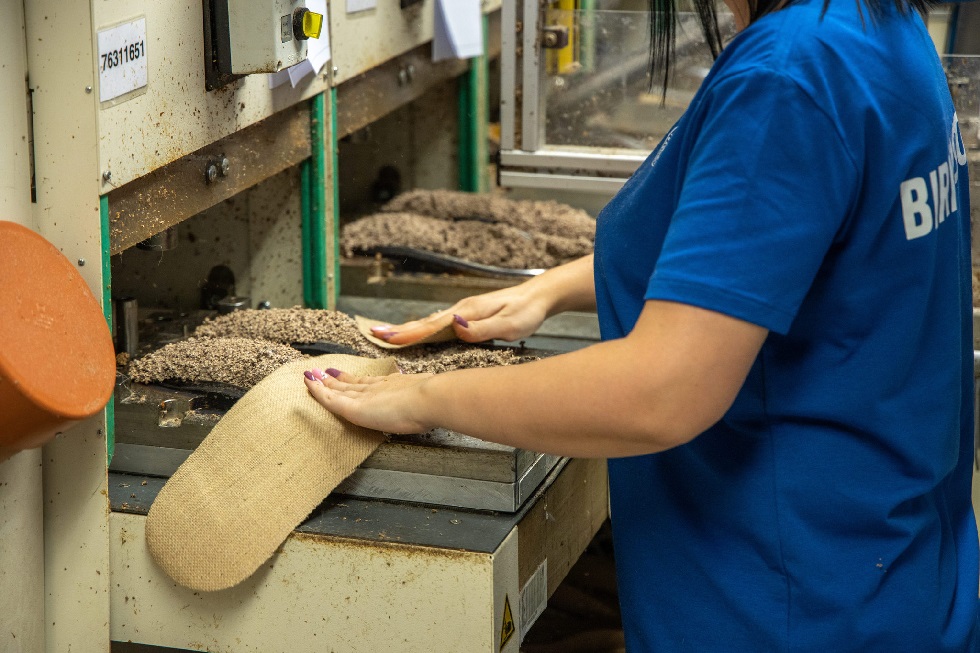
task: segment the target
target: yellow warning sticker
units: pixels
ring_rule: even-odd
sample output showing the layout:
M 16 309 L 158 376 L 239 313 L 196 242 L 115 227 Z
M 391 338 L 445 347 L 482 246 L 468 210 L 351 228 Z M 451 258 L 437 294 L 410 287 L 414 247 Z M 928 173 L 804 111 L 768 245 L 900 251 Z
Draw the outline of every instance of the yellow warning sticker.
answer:
M 503 618 L 500 639 L 500 650 L 502 651 L 509 640 L 514 634 L 516 629 L 509 600 L 509 596 L 505 595 L 505 601 L 503 613 Z

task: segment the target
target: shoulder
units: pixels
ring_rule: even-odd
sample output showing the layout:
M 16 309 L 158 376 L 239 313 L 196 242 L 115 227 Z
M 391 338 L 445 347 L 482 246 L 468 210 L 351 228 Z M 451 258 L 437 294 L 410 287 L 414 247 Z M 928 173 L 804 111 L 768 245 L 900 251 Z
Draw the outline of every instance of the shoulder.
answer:
M 736 75 L 778 73 L 815 92 L 836 90 L 837 86 L 873 80 L 878 84 L 900 86 L 907 81 L 903 78 L 932 70 L 937 53 L 918 14 L 903 14 L 886 1 L 881 15 L 873 17 L 860 0 L 832 0 L 825 12 L 823 0 L 800 0 L 781 10 L 762 18 L 745 29 L 730 42 L 717 62 L 718 82 Z
M 744 30 L 727 45 L 702 88 L 705 100 L 713 104 L 719 95 L 731 95 L 732 89 L 744 85 L 765 88 L 773 84 L 794 89 L 790 95 L 800 98 L 801 108 L 817 108 L 843 131 L 867 121 L 870 116 L 896 110 L 896 106 L 907 103 L 910 89 L 918 89 L 924 95 L 942 94 L 945 81 L 935 48 L 918 14 L 903 14 L 887 2 L 880 16 L 872 17 L 865 6 L 853 0 L 833 0 L 825 13 L 822 0 L 800 0 L 784 9 L 764 17 Z M 756 102 L 764 112 L 766 98 L 759 97 Z M 789 108 L 770 104 L 768 112 Z M 907 111 L 920 112 L 914 106 Z

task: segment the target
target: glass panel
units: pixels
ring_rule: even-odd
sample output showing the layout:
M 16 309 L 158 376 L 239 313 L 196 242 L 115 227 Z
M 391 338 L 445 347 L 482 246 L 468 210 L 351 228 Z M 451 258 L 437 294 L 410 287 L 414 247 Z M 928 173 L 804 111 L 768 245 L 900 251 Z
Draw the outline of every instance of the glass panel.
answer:
M 581 9 L 585 2 L 578 0 L 579 9 L 574 11 L 552 8 L 547 11 L 545 25 L 569 28 L 569 46 L 556 50 L 545 50 L 546 72 L 543 90 L 546 111 L 545 141 L 549 147 L 571 145 L 574 149 L 611 148 L 649 152 L 683 113 L 711 65 L 712 60 L 695 15 L 685 11 L 679 14 L 673 75 L 664 100 L 659 79 L 651 86 L 649 75 L 649 12 L 605 9 Z M 726 41 L 734 35 L 734 22 L 727 11 L 720 16 Z M 638 3 L 607 1 L 596 4 L 601 7 Z
M 960 122 L 961 130 L 966 148 L 973 151 L 980 151 L 980 56 L 974 55 L 947 55 L 942 58 L 950 89 Z M 975 177 L 977 172 L 971 171 Z

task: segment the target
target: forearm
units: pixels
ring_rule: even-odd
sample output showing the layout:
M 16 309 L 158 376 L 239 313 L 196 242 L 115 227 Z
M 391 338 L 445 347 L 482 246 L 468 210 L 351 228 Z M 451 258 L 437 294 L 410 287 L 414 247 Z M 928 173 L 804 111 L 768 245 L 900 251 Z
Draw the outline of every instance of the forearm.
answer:
M 582 457 L 615 457 L 658 452 L 687 442 L 719 420 L 731 406 L 768 333 L 764 328 L 717 313 L 670 302 L 648 302 L 632 332 L 626 337 L 523 365 L 458 371 L 431 377 L 420 383 L 411 410 L 416 412 L 416 423 L 426 427 L 440 426 L 495 442 L 536 451 Z
M 306 387 L 324 407 L 356 424 L 392 433 L 417 433 L 439 426 L 492 441 L 534 451 L 584 457 L 616 457 L 656 452 L 685 443 L 718 421 L 732 404 L 768 333 L 764 328 L 725 315 L 682 304 L 649 300 L 629 336 L 523 365 L 456 371 L 438 375 L 396 375 L 358 379 L 337 370 L 307 372 Z
M 614 457 L 651 453 L 673 447 L 693 437 L 688 413 L 698 407 L 687 407 L 678 386 L 671 387 L 669 373 L 647 374 L 641 379 L 636 376 L 635 354 L 624 339 L 600 344 L 574 352 L 518 366 L 464 370 L 434 376 L 420 387 L 419 421 L 430 426 L 439 426 L 487 440 L 535 451 L 578 457 Z

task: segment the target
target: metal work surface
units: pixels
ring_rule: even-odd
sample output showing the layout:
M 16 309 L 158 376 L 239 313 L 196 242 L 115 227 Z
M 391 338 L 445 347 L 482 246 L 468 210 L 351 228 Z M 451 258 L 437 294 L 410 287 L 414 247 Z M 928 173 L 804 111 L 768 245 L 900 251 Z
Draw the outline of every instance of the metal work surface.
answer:
M 477 511 L 412 503 L 359 498 L 332 494 L 295 530 L 300 533 L 437 547 L 487 553 L 494 551 L 535 502 L 551 485 L 565 466 L 564 462 L 551 472 L 522 510 L 510 513 Z M 113 511 L 145 515 L 167 479 L 149 476 L 110 472 L 109 481 L 110 504 Z

